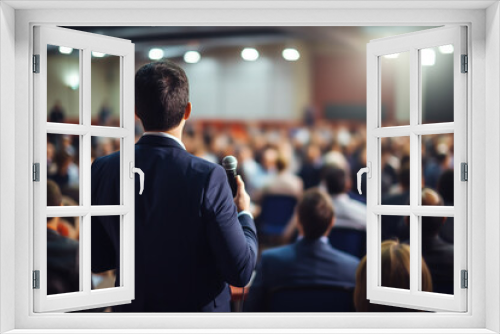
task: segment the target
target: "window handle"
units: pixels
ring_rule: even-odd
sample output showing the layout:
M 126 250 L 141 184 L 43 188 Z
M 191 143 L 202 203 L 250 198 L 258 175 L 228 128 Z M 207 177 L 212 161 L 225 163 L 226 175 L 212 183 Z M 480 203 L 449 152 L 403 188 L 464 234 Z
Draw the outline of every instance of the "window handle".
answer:
M 142 195 L 144 188 L 144 181 L 145 175 L 143 171 L 139 168 L 133 166 L 133 162 L 130 162 L 129 164 L 130 178 L 134 179 L 134 173 L 135 173 L 139 174 L 140 180 L 140 189 L 139 194 Z
M 361 185 L 361 177 L 363 173 L 367 173 L 367 177 L 370 178 L 371 178 L 371 162 L 367 162 L 367 167 L 361 168 L 357 173 L 357 187 L 359 194 L 362 194 Z

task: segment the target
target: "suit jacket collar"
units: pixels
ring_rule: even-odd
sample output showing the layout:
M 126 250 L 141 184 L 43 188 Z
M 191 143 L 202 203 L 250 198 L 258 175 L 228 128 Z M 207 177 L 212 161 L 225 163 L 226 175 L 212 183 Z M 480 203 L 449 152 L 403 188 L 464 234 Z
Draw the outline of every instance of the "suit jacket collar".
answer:
M 136 144 L 139 145 L 159 146 L 166 147 L 179 148 L 177 149 L 185 150 L 177 141 L 168 137 L 149 135 L 144 135 L 146 136 L 142 136 Z

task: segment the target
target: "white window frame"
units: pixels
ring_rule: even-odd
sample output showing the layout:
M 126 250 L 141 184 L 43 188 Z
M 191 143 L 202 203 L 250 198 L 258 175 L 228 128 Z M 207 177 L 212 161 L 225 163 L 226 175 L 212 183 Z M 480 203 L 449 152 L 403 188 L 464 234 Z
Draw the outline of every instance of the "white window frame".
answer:
M 87 328 L 89 332 L 104 332 L 108 329 L 128 329 L 129 333 L 144 333 L 145 329 L 133 331 L 129 328 L 192 328 L 191 332 L 202 332 L 203 328 L 218 332 L 249 332 L 238 328 L 253 328 L 253 332 L 282 332 L 284 328 L 295 328 L 294 332 L 342 332 L 350 327 L 349 333 L 431 333 L 490 333 L 500 331 L 498 316 L 500 305 L 499 291 L 500 265 L 498 260 L 500 239 L 499 219 L 500 179 L 498 168 L 500 162 L 499 107 L 500 72 L 499 63 L 500 41 L 500 14 L 497 1 L 476 2 L 472 1 L 454 2 L 443 1 L 425 2 L 358 2 L 340 1 L 327 3 L 300 1 L 289 3 L 279 1 L 231 3 L 204 2 L 193 8 L 191 3 L 130 2 L 117 4 L 110 2 L 51 2 L 47 1 L 27 2 L 8 1 L 0 4 L 0 50 L 1 82 L 0 163 L 1 201 L 0 242 L 0 264 L 2 271 L 0 278 L 0 326 L 3 331 L 16 329 L 15 333 L 33 333 L 42 328 L 60 329 L 64 333 L 73 332 L 70 328 Z M 254 315 L 235 314 L 223 315 L 178 314 L 166 315 L 157 314 L 131 315 L 112 314 L 102 315 L 72 315 L 60 314 L 38 315 L 32 313 L 31 268 L 30 254 L 32 213 L 29 208 L 33 205 L 26 199 L 32 190 L 31 173 L 32 107 L 26 97 L 32 95 L 30 75 L 31 32 L 33 24 L 85 25 L 281 25 L 401 25 L 401 21 L 408 25 L 421 25 L 464 24 L 468 26 L 470 46 L 469 107 L 468 131 L 471 135 L 469 142 L 471 185 L 467 195 L 471 199 L 468 210 L 470 243 L 468 247 L 469 288 L 468 292 L 469 309 L 467 313 L 411 314 L 327 314 L 305 315 L 300 314 Z M 121 9 L 124 5 L 134 8 L 143 7 L 151 10 Z M 15 200 L 8 199 L 15 185 Z M 166 329 L 162 332 L 176 333 L 182 330 Z M 16 136 L 14 149 L 10 135 Z M 15 77 L 15 87 L 8 83 Z M 15 123 L 15 132 L 8 129 Z M 487 183 L 485 173 L 490 172 Z M 7 107 L 16 113 L 6 112 Z M 10 190 L 2 185 L 11 185 Z
M 464 312 L 467 308 L 466 302 L 467 290 L 461 288 L 461 270 L 467 270 L 467 237 L 466 233 L 467 197 L 467 182 L 461 180 L 461 163 L 467 163 L 467 137 L 466 126 L 467 104 L 467 73 L 462 73 L 461 55 L 467 55 L 466 27 L 454 25 L 373 40 L 367 46 L 367 162 L 371 169 L 367 182 L 367 274 L 367 297 L 371 302 L 395 306 L 400 306 L 432 311 L 439 310 Z M 421 216 L 454 217 L 454 252 L 453 281 L 454 293 L 450 295 L 421 291 L 422 251 Z M 453 85 L 454 117 L 453 122 L 426 124 L 422 124 L 422 70 L 420 50 L 444 45 L 453 45 Z M 454 206 L 421 206 L 422 167 L 421 153 L 421 135 L 454 134 Z M 382 269 L 381 264 L 381 227 L 383 215 L 409 216 L 410 222 L 410 286 L 408 290 L 391 288 L 381 286 Z M 381 88 L 382 62 L 383 56 L 407 52 L 409 56 L 409 65 L 407 69 L 409 73 L 409 125 L 383 127 L 382 122 Z M 381 138 L 402 137 L 410 138 L 410 205 L 383 205 L 381 187 Z
M 34 312 L 72 311 L 129 303 L 134 297 L 134 253 L 135 209 L 134 174 L 132 169 L 135 161 L 134 150 L 135 135 L 134 108 L 134 67 L 135 51 L 134 44 L 126 40 L 57 27 L 43 26 L 34 26 L 34 54 L 39 56 L 38 73 L 33 73 L 34 94 L 33 98 L 34 117 L 34 162 L 39 164 L 39 180 L 33 184 L 34 220 L 34 269 L 39 271 L 39 288 L 34 290 Z M 79 291 L 47 296 L 47 236 L 46 217 L 80 217 L 79 264 Z M 79 53 L 79 124 L 72 124 L 47 122 L 47 45 L 71 47 Z M 79 179 L 80 201 L 79 206 L 65 206 L 47 207 L 47 137 L 48 133 L 76 135 L 80 136 L 80 172 Z M 120 286 L 106 289 L 91 290 L 91 245 L 90 241 L 92 216 L 110 216 L 115 215 L 120 217 Z M 91 52 L 98 52 L 119 57 L 120 99 L 119 105 L 120 125 L 116 127 L 96 126 L 91 124 Z M 120 142 L 120 186 L 121 194 L 120 205 L 98 206 L 91 205 L 91 136 L 119 138 Z

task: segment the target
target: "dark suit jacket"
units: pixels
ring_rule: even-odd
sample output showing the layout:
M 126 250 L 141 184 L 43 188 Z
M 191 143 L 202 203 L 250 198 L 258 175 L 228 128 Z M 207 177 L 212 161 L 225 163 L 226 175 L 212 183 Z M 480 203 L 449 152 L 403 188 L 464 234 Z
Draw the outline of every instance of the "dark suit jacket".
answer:
M 78 259 L 79 243 L 76 241 L 62 236 L 52 229 L 47 229 L 47 294 L 56 294 L 79 291 L 79 263 Z
M 148 135 L 139 140 L 135 148 L 135 165 L 145 173 L 144 193 L 138 194 L 139 184 L 136 176 L 135 213 L 135 299 L 131 304 L 114 307 L 117 312 L 171 312 L 230 311 L 230 290 L 227 283 L 237 286 L 247 285 L 255 266 L 257 254 L 257 242 L 255 225 L 249 215 L 242 215 L 239 219 L 224 169 L 220 166 L 206 161 L 189 154 L 174 139 Z M 119 243 L 119 225 L 117 217 L 92 217 L 92 271 L 100 272 L 114 268 L 119 269 Z M 119 154 L 115 153 L 96 160 L 92 166 L 92 204 L 119 204 Z
M 353 288 L 355 284 L 355 277 L 359 259 L 334 248 L 330 244 L 319 239 L 309 240 L 304 238 L 293 244 L 264 251 L 257 269 L 256 277 L 250 288 L 248 299 L 245 303 L 245 311 L 266 311 L 266 301 L 270 290 L 279 287 L 326 285 Z

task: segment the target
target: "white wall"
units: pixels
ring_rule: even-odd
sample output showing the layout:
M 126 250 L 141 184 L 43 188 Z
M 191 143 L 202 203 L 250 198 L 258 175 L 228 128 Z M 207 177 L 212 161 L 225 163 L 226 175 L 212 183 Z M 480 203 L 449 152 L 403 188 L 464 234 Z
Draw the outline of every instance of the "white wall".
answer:
M 79 67 L 79 58 L 75 56 L 71 56 L 59 54 L 54 54 L 47 57 L 47 64 L 48 68 L 47 79 L 48 88 L 47 95 L 47 112 L 49 113 L 52 108 L 58 100 L 65 111 L 66 117 L 72 119 L 78 119 L 79 113 L 79 92 L 80 88 L 74 89 L 70 88 L 68 84 L 68 76 L 74 75 L 78 75 Z M 120 92 L 120 68 L 119 57 L 115 56 L 109 56 L 102 58 L 92 58 L 91 69 L 91 110 L 92 118 L 97 117 L 104 103 L 107 102 L 115 117 L 118 117 L 120 108 L 119 102 Z M 78 52 L 74 49 L 73 53 Z
M 14 291 L 15 284 L 14 275 L 15 269 L 14 262 L 15 204 L 14 200 L 15 182 L 15 150 L 13 145 L 15 134 L 14 130 L 15 118 L 15 107 L 13 98 L 6 99 L 6 96 L 14 97 L 15 93 L 14 85 L 15 77 L 15 13 L 13 9 L 4 3 L 0 3 L 0 105 L 0 222 L 9 222 L 0 225 L 0 313 L 0 333 L 14 328 Z
M 260 53 L 259 59 L 253 62 L 244 61 L 240 56 L 240 49 L 234 49 L 202 55 L 202 59 L 197 64 L 188 64 L 180 60 L 179 64 L 186 72 L 190 85 L 190 99 L 193 105 L 192 119 L 259 120 L 293 120 L 301 117 L 304 109 L 311 101 L 311 72 L 308 53 L 305 47 L 298 48 L 301 53 L 301 58 L 295 62 L 290 62 L 283 59 L 281 55 L 282 47 L 267 47 L 257 47 Z

